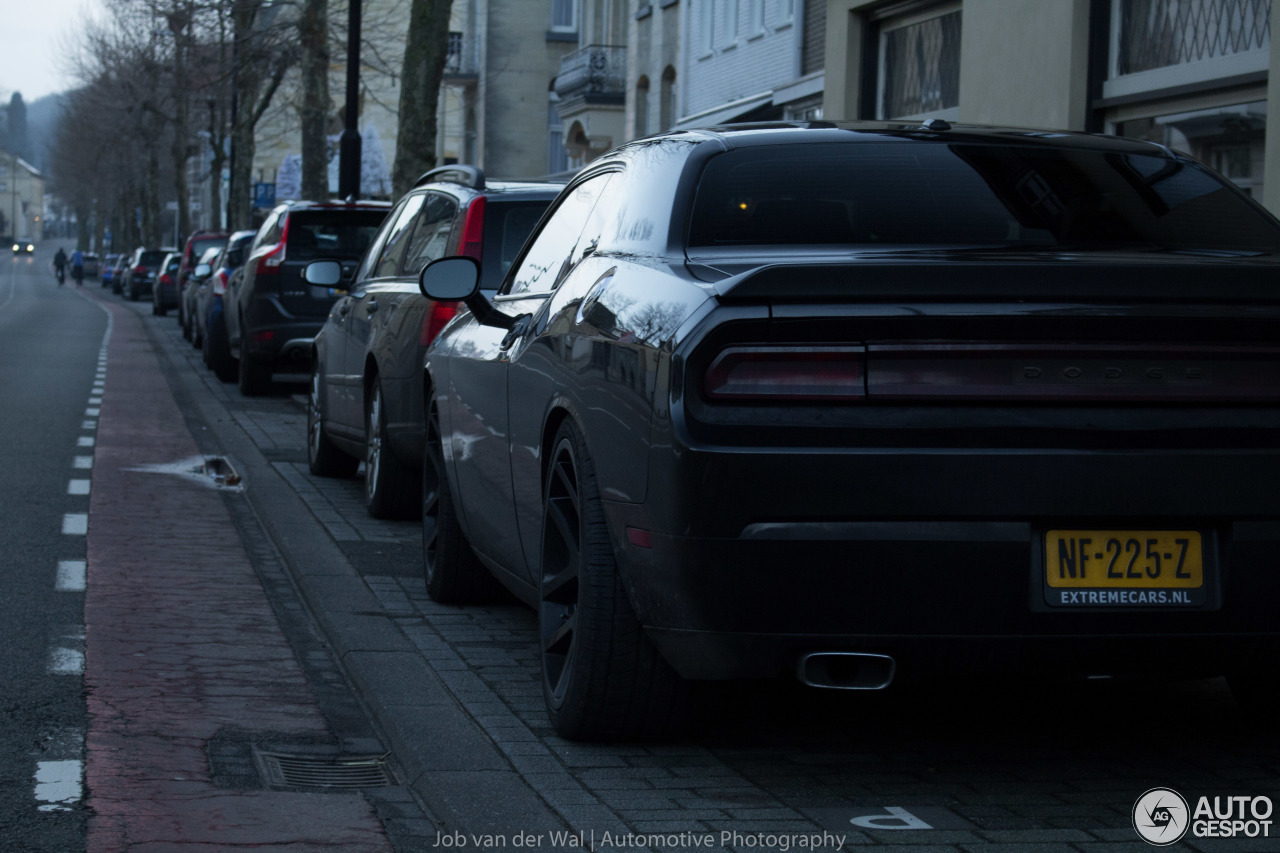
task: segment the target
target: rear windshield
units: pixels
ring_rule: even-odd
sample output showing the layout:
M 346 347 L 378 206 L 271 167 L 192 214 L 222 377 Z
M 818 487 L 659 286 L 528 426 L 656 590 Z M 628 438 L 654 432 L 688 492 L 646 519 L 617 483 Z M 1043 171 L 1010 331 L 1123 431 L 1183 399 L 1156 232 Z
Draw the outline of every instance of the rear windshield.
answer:
M 495 203 L 491 198 L 487 204 L 485 215 L 484 252 L 481 289 L 496 290 L 514 261 L 527 238 L 549 204 L 551 200 L 539 201 Z
M 207 251 L 212 248 L 220 248 L 226 244 L 227 237 L 202 239 L 193 242 L 190 256 L 197 259 L 202 258 Z
M 157 267 L 162 263 L 164 259 L 169 253 L 166 251 L 147 251 L 142 253 L 138 263 L 141 265 Z
M 700 181 L 689 230 L 690 248 L 790 244 L 871 247 L 1007 247 L 1093 249 L 1148 249 L 1253 252 L 1280 252 L 1280 229 L 1211 173 L 1194 164 L 1152 155 L 1009 145 L 906 143 L 865 143 L 752 148 L 727 152 L 710 160 Z
M 302 261 L 318 258 L 359 259 L 372 241 L 388 211 L 377 210 L 372 211 L 302 211 L 292 213 L 289 218 L 286 256 L 289 261 Z

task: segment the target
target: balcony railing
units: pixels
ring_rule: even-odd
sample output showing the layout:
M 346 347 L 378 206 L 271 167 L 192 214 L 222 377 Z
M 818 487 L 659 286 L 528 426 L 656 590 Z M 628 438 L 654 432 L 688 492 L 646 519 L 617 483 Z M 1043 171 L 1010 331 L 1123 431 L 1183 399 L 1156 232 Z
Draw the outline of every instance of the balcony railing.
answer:
M 1120 9 L 1117 73 L 1123 75 L 1269 48 L 1269 14 L 1272 0 L 1121 0 Z
M 580 98 L 600 101 L 626 98 L 626 48 L 622 46 L 591 45 L 568 54 L 562 58 L 559 73 L 556 79 L 555 90 L 561 99 Z
M 469 48 L 469 41 L 463 32 L 455 31 L 450 31 L 448 35 L 447 50 L 444 71 L 445 77 L 475 77 L 476 73 Z

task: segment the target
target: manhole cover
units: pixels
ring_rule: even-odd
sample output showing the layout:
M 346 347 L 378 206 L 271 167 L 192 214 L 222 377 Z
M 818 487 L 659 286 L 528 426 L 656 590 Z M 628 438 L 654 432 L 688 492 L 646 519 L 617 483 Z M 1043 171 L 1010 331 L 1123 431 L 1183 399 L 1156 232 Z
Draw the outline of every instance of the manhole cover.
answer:
M 385 756 L 350 756 L 330 757 L 269 752 L 254 750 L 263 781 L 269 786 L 327 788 L 362 788 L 390 786 L 398 784 L 385 762 Z

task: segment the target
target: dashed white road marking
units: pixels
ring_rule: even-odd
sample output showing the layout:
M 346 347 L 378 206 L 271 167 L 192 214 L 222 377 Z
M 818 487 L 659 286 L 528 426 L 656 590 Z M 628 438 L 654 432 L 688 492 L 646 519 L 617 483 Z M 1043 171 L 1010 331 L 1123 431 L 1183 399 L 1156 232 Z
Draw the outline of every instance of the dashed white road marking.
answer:
M 88 404 L 92 406 L 102 405 L 102 396 L 91 396 L 88 400 Z
M 39 803 L 38 810 L 44 812 L 69 811 L 71 806 L 79 803 L 82 798 L 83 763 L 79 760 L 38 761 L 34 778 L 35 784 L 34 789 L 35 799 Z
M 75 456 L 73 462 L 73 467 L 77 469 L 92 469 L 93 465 L 93 456 Z
M 72 535 L 86 535 L 88 527 L 88 514 L 84 513 L 69 513 L 64 515 L 63 519 L 62 530 L 63 534 Z
M 90 407 L 85 409 L 85 417 L 98 417 L 100 414 L 100 408 L 96 407 Z
M 81 429 L 86 430 L 93 430 L 97 428 L 97 420 L 83 420 Z
M 85 667 L 85 655 L 81 650 L 62 647 L 54 647 L 50 649 L 48 671 L 52 675 L 80 675 L 84 673 Z
M 90 436 L 81 436 L 77 438 L 77 447 L 93 447 L 95 443 L 94 437 Z
M 55 590 L 62 592 L 82 592 L 86 590 L 87 580 L 87 560 L 63 560 L 58 562 Z
M 69 481 L 67 493 L 70 495 L 88 495 L 90 492 L 91 481 L 86 479 L 74 479 Z

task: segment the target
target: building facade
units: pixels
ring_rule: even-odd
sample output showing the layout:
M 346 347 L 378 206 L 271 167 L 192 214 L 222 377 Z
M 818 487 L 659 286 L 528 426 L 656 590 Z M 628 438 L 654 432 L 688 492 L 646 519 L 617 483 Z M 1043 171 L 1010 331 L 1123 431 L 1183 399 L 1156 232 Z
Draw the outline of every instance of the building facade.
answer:
M 830 119 L 919 119 L 934 117 L 989 124 L 1109 133 L 1150 140 L 1198 157 L 1274 210 L 1280 210 L 1280 134 L 1266 134 L 1272 70 L 1280 67 L 1280 57 L 1273 51 L 1270 28 L 1273 0 L 942 0 L 829 0 L 827 8 L 824 115 Z
M 0 235 L 17 240 L 28 240 L 37 241 L 43 239 L 44 189 L 44 180 L 39 171 L 21 158 L 0 149 L 0 209 L 5 225 L 0 231 Z

